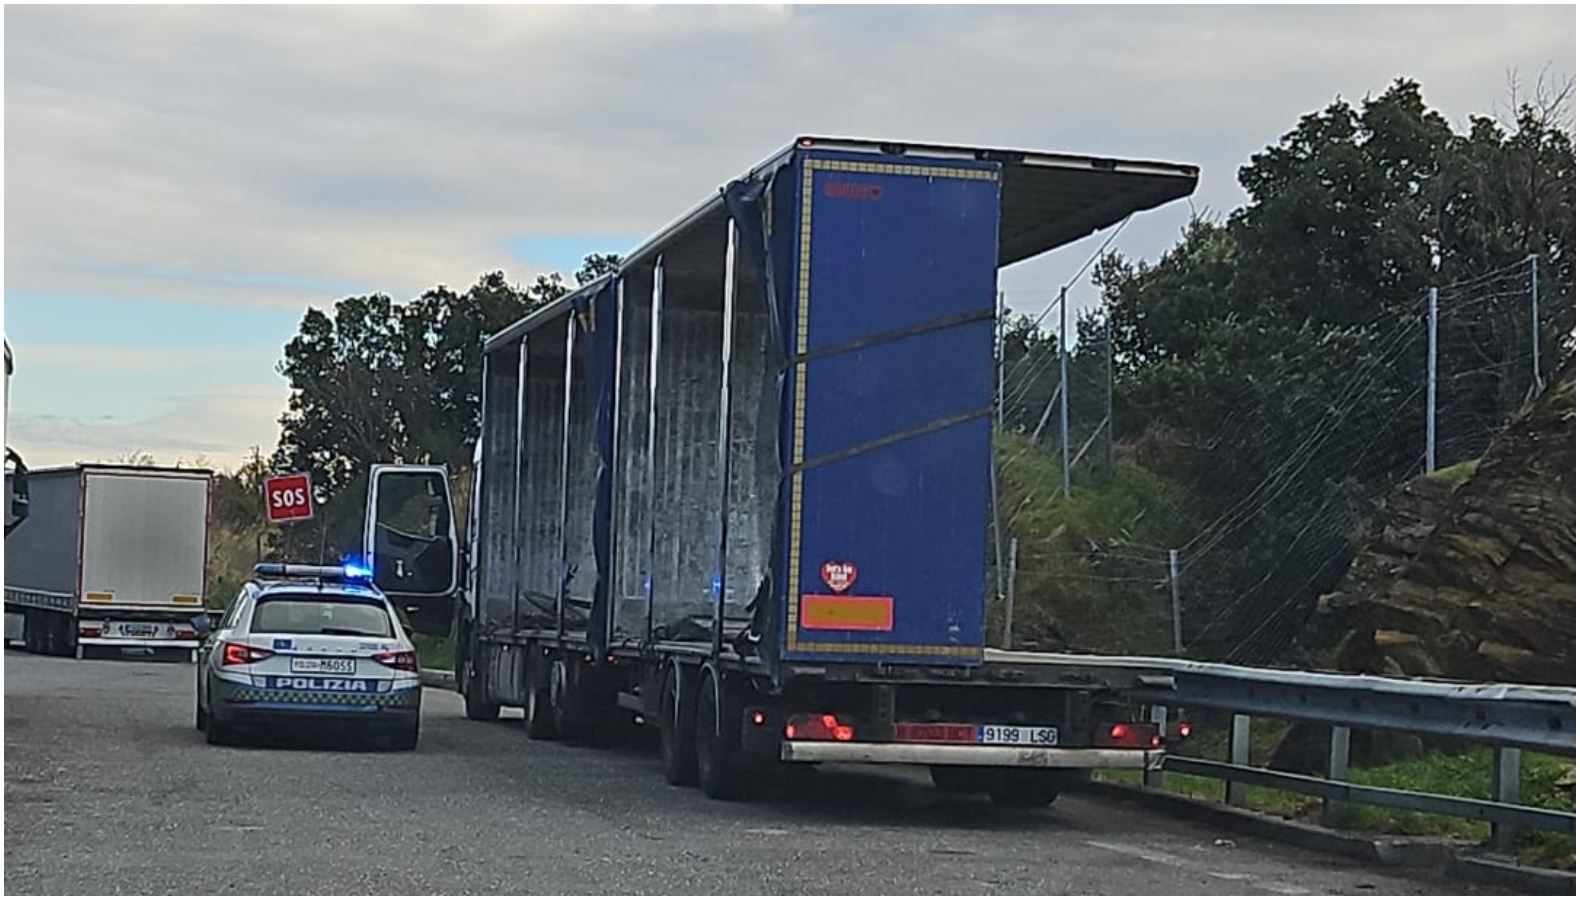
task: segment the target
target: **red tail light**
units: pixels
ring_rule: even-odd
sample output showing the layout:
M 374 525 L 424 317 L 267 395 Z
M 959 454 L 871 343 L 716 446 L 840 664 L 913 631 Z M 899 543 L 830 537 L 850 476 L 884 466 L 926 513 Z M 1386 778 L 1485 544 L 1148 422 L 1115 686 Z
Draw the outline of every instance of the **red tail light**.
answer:
M 237 666 L 248 665 L 269 658 L 275 654 L 271 651 L 229 642 L 222 644 L 222 666 Z
M 785 738 L 795 740 L 822 740 L 847 741 L 853 740 L 855 730 L 853 725 L 843 723 L 833 713 L 819 715 L 798 715 L 790 717 L 785 727 Z
M 753 710 L 751 716 L 752 725 L 760 726 L 764 724 L 766 720 L 766 716 L 764 712 L 760 710 Z
M 79 629 L 80 636 L 90 638 L 98 638 L 101 634 L 101 627 L 97 625 L 82 624 Z
M 374 654 L 373 659 L 377 662 L 394 669 L 413 672 L 418 672 L 418 665 L 416 654 L 411 651 L 387 651 Z
M 1156 726 L 1148 723 L 1110 723 L 1099 726 L 1094 741 L 1094 745 L 1101 746 L 1135 749 L 1156 748 L 1162 746 L 1162 737 L 1158 734 Z
M 1178 727 L 1178 734 L 1181 739 L 1189 738 L 1192 732 L 1192 728 L 1190 724 L 1186 722 L 1182 722 Z
M 188 640 L 195 639 L 197 635 L 194 629 L 178 627 L 176 631 L 176 638 L 180 640 Z

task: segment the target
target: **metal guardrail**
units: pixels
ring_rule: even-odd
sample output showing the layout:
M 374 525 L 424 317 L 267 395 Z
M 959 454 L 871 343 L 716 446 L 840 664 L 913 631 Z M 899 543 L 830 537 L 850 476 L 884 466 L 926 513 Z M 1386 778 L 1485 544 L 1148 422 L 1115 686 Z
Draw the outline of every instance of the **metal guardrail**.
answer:
M 1492 825 L 1492 847 L 1503 852 L 1512 849 L 1518 829 L 1574 832 L 1575 814 L 1519 805 L 1520 749 L 1575 756 L 1575 689 L 1508 684 L 1471 684 L 1446 681 L 1263 669 L 1174 660 L 1174 687 L 1130 691 L 1132 699 L 1154 705 L 1154 715 L 1165 719 L 1167 707 L 1232 713 L 1228 761 L 1214 761 L 1171 755 L 1164 760 L 1164 770 L 1224 780 L 1226 803 L 1244 807 L 1246 786 L 1256 785 L 1323 798 L 1323 819 L 1331 824 L 1344 803 L 1361 803 L 1486 821 Z M 1347 782 L 1353 728 L 1453 738 L 1493 747 L 1493 797 L 1484 799 L 1440 795 L 1367 786 Z M 1252 715 L 1326 725 L 1330 728 L 1326 777 L 1320 778 L 1249 766 L 1250 724 Z M 1148 786 L 1161 787 L 1161 771 L 1146 774 Z

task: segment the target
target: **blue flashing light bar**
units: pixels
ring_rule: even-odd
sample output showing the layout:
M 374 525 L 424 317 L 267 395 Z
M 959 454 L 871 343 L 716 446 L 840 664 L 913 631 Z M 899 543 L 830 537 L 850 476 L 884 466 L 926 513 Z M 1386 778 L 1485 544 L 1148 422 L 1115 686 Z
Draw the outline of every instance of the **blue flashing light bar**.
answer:
M 339 566 L 305 565 L 278 563 L 260 563 L 255 565 L 253 569 L 255 575 L 261 578 L 292 578 L 315 579 L 321 581 L 351 583 L 372 581 L 372 570 L 357 563 L 349 563 Z

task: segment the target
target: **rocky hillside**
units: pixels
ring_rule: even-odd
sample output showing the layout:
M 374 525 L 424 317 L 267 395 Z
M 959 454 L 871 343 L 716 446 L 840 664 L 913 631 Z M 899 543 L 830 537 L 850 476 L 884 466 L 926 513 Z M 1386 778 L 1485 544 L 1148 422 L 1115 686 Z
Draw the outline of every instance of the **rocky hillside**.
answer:
M 1371 532 L 1365 536 L 1347 576 L 1335 592 L 1323 597 L 1305 640 L 1306 662 L 1341 671 L 1569 685 L 1575 684 L 1575 364 L 1572 356 L 1561 380 L 1515 417 L 1478 465 L 1460 466 L 1416 479 L 1385 500 Z

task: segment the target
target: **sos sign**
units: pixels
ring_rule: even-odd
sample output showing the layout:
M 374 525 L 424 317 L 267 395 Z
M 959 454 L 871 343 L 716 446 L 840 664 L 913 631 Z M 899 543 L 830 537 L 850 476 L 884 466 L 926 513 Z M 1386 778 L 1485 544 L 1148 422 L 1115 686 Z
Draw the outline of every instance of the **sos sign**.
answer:
M 270 477 L 265 480 L 264 489 L 268 519 L 272 523 L 311 519 L 313 514 L 309 475 L 305 473 Z

